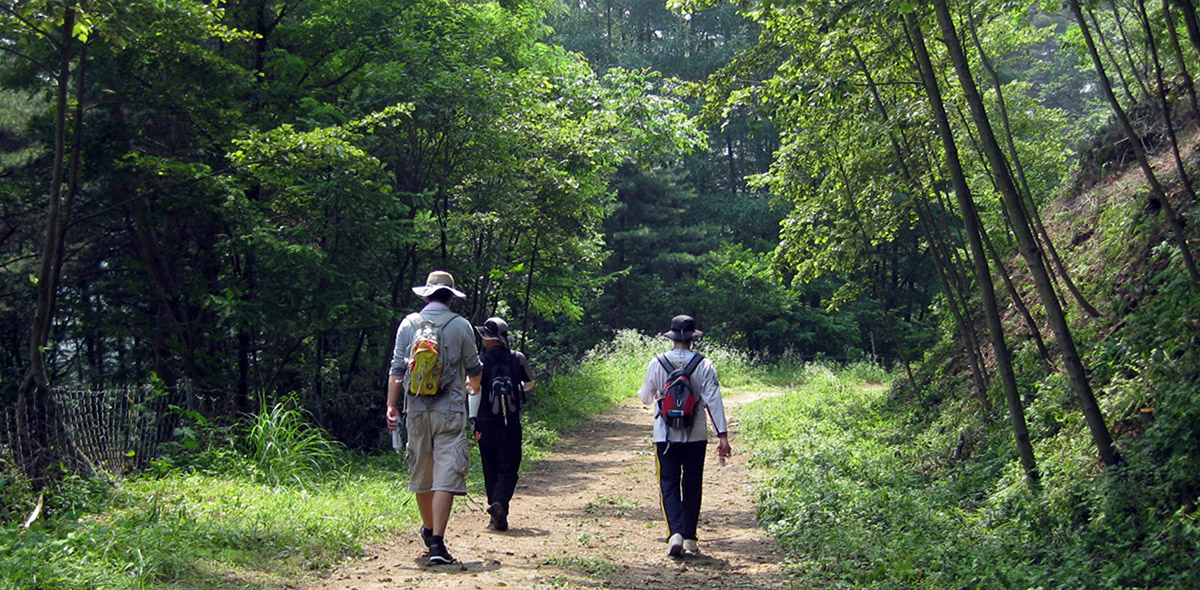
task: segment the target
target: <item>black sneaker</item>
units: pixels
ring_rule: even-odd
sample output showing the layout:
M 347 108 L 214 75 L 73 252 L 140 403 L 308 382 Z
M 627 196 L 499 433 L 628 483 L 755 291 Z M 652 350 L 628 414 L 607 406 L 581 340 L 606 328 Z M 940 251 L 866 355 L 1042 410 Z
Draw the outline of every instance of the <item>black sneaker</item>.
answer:
M 419 532 L 421 539 L 427 549 L 431 547 L 432 543 L 432 531 L 422 526 Z
M 508 530 L 507 511 L 500 502 L 494 502 L 488 507 L 487 511 L 491 516 L 489 524 L 489 528 L 498 531 L 504 531 Z
M 450 554 L 446 548 L 445 544 L 435 542 L 430 544 L 428 563 L 430 565 L 436 565 L 451 564 L 455 563 L 455 559 Z

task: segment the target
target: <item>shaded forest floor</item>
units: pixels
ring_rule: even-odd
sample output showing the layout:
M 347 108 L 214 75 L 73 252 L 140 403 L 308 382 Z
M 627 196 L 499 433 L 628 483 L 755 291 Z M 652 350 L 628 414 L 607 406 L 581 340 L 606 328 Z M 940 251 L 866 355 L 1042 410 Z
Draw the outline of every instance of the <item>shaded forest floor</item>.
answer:
M 676 559 L 666 555 L 665 526 L 660 510 L 648 412 L 635 398 L 563 435 L 552 456 L 525 469 L 511 507 L 510 530 L 502 533 L 485 529 L 488 521 L 483 499 L 474 495 L 458 499 L 447 533 L 447 545 L 459 564 L 428 567 L 415 528 L 385 544 L 366 548 L 362 557 L 328 572 L 304 587 L 308 590 L 353 589 L 438 588 L 442 590 L 499 588 L 696 589 L 717 587 L 735 589 L 773 589 L 785 586 L 786 576 L 776 542 L 757 524 L 753 483 L 738 438 L 738 409 L 761 395 L 748 392 L 726 396 L 735 455 L 722 468 L 717 462 L 714 437 L 706 459 L 704 501 L 699 529 L 700 555 Z

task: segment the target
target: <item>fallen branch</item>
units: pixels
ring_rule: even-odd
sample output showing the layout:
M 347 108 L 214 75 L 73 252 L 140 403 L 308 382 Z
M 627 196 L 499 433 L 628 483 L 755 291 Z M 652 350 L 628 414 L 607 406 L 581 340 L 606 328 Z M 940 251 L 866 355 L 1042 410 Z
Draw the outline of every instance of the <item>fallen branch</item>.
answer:
M 36 506 L 30 515 L 26 519 L 23 524 L 23 530 L 28 529 L 31 525 L 40 515 L 44 505 L 44 494 L 39 494 Z

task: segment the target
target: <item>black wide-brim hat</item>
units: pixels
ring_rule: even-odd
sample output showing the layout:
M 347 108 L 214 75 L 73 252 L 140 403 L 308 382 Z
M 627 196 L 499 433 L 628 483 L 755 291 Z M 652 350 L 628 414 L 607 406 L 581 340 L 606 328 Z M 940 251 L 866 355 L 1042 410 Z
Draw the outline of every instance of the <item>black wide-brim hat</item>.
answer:
M 487 339 L 500 341 L 506 345 L 510 344 L 510 340 L 508 334 L 508 325 L 502 318 L 496 317 L 492 317 L 485 321 L 484 326 L 475 326 L 475 328 L 483 339 Z
M 685 315 L 678 315 L 671 320 L 670 329 L 662 335 L 674 341 L 686 341 L 695 339 L 702 336 L 703 332 L 695 328 L 695 320 L 691 316 Z

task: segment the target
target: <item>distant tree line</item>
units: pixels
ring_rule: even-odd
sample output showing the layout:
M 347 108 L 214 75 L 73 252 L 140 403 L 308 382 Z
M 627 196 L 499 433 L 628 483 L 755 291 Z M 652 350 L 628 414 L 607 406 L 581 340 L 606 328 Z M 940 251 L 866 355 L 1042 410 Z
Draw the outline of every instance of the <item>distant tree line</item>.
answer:
M 97 389 L 132 383 L 189 388 L 212 398 L 217 416 L 238 417 L 258 395 L 296 392 L 320 422 L 352 445 L 374 442 L 362 425 L 378 423 L 385 369 L 396 323 L 417 302 L 408 289 L 434 268 L 452 269 L 471 296 L 460 311 L 476 322 L 503 312 L 522 333 L 541 316 L 579 317 L 578 300 L 603 261 L 602 225 L 612 205 L 608 180 L 620 167 L 657 168 L 704 142 L 659 75 L 635 70 L 596 71 L 577 56 L 545 43 L 546 2 L 349 1 L 143 2 L 25 0 L 0 3 L 0 178 L 0 340 L 0 408 L 16 413 L 22 456 L 40 458 L 26 472 L 41 479 L 61 454 L 46 435 L 56 422 L 51 386 Z
M 1060 255 L 1037 212 L 1079 162 L 1081 183 L 1125 156 L 1151 180 L 1146 206 L 1160 211 L 1186 273 L 1197 282 L 1186 217 L 1195 199 L 1179 127 L 1200 117 L 1192 75 L 1200 58 L 1200 23 L 1187 0 L 1055 6 L 1030 2 L 720 2 L 700 0 L 476 1 L 105 1 L 21 0 L 0 3 L 0 409 L 15 413 L 30 475 L 42 478 L 60 453 L 43 434 L 56 418 L 51 386 L 97 389 L 145 382 L 204 393 L 218 418 L 241 416 L 258 396 L 296 392 L 322 425 L 353 446 L 373 444 L 385 364 L 398 318 L 418 303 L 408 290 L 435 267 L 452 271 L 470 297 L 458 309 L 476 323 L 492 314 L 506 315 L 519 340 L 550 365 L 572 358 L 621 327 L 660 332 L 665 319 L 683 310 L 697 316 L 712 339 L 770 357 L 786 353 L 842 359 L 871 357 L 913 368 L 946 325 L 967 364 L 978 403 L 990 410 L 992 383 L 998 379 L 1025 472 L 1032 484 L 1039 476 L 1023 414 L 1021 373 L 1010 352 L 1032 346 L 1043 374 L 1065 374 L 1104 464 L 1120 463 L 1072 332 L 1072 318 L 1102 314 Z M 1170 171 L 1149 166 L 1152 148 L 1172 154 Z
M 1196 9 L 1192 2 L 1122 2 L 1090 4 L 956 2 L 937 0 L 927 4 L 906 2 L 743 2 L 740 8 L 763 27 L 758 45 L 709 79 L 707 110 L 714 119 L 736 106 L 763 108 L 780 132 L 781 146 L 768 171 L 754 181 L 793 204 L 784 222 L 775 262 L 806 280 L 841 273 L 842 292 L 888 293 L 891 260 L 899 244 L 910 244 L 935 264 L 941 291 L 938 304 L 952 320 L 954 337 L 968 362 L 978 404 L 990 409 L 989 386 L 998 377 L 1023 469 L 1031 486 L 1040 477 L 1025 417 L 1025 399 L 1031 394 L 1014 365 L 1013 348 L 1035 346 L 1044 372 L 1065 374 L 1100 460 L 1109 467 L 1123 462 L 1099 405 L 1068 314 L 1093 318 L 1102 312 L 1086 298 L 1040 218 L 1039 207 L 1065 185 L 1073 149 L 1084 152 L 1082 178 L 1100 176 L 1085 167 L 1111 164 L 1114 149 L 1127 150 L 1148 181 L 1150 205 L 1160 209 L 1188 276 L 1199 283 L 1180 209 L 1191 209 L 1196 199 L 1181 153 L 1178 124 L 1198 121 L 1192 73 L 1200 59 Z M 1156 171 L 1149 163 L 1147 143 L 1171 155 L 1171 169 Z M 709 6 L 709 1 L 676 0 L 670 4 L 689 11 Z M 896 325 L 891 305 L 880 310 L 885 325 Z M 1091 135 L 1109 118 L 1115 133 Z

